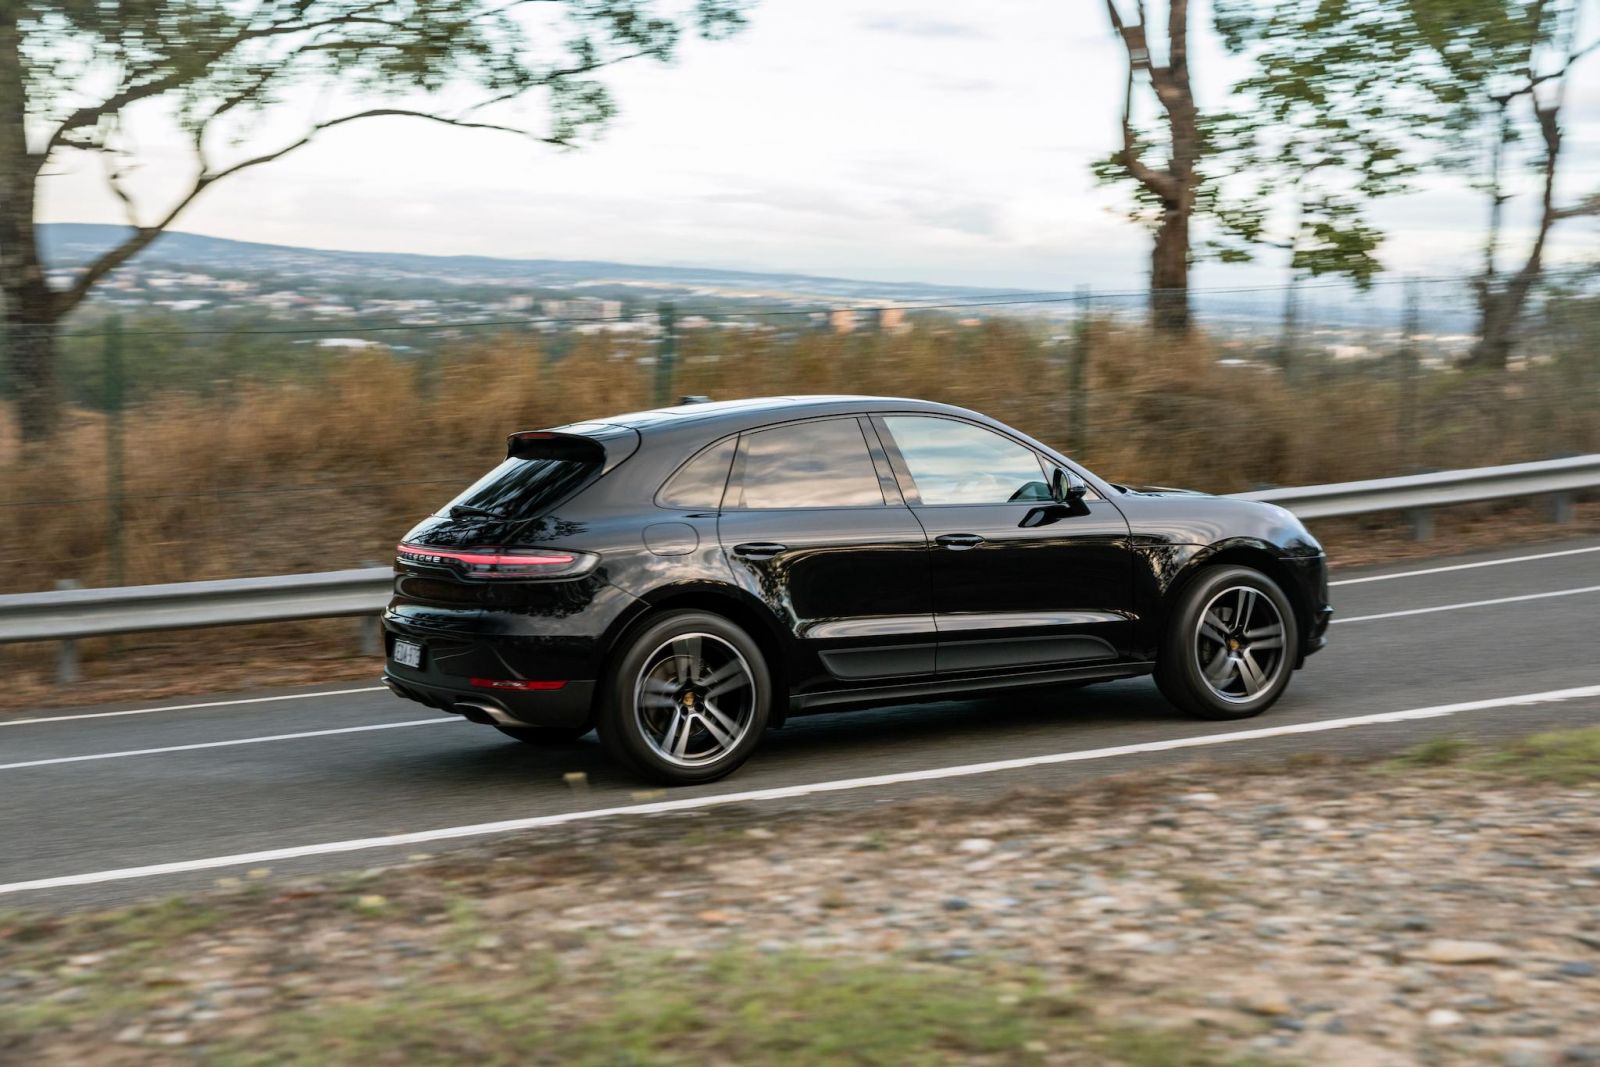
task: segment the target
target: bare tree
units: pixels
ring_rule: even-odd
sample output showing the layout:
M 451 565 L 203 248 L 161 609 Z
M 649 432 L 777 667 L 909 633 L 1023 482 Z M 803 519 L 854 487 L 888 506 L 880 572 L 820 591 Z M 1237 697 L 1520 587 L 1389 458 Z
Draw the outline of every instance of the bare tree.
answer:
M 1557 202 L 1557 186 L 1563 143 L 1561 116 L 1568 74 L 1581 58 L 1600 46 L 1600 40 L 1580 49 L 1575 46 L 1576 18 L 1553 34 L 1560 45 L 1555 65 L 1541 74 L 1535 70 L 1547 30 L 1537 12 L 1532 22 L 1525 65 L 1519 69 L 1515 86 L 1489 96 L 1490 157 L 1485 188 L 1491 208 L 1485 239 L 1483 268 L 1473 283 L 1479 307 L 1479 335 L 1468 361 L 1474 365 L 1503 369 L 1509 361 L 1518 326 L 1532 290 L 1541 275 L 1546 247 L 1553 227 L 1563 220 L 1586 216 L 1600 216 L 1600 191 L 1566 206 Z M 1506 183 L 1506 152 L 1515 142 L 1518 121 L 1513 111 L 1524 106 L 1537 133 L 1539 146 L 1533 159 L 1539 175 L 1538 215 L 1533 237 L 1518 269 L 1508 274 L 1501 271 L 1499 262 L 1503 237 L 1505 206 L 1512 198 Z
M 1099 169 L 1103 177 L 1122 176 L 1133 180 L 1156 209 L 1150 276 L 1152 321 L 1156 328 L 1169 333 L 1184 333 L 1190 328 L 1189 273 L 1192 259 L 1190 229 L 1199 183 L 1196 167 L 1203 149 L 1200 118 L 1190 80 L 1188 49 L 1188 0 L 1168 0 L 1165 64 L 1157 64 L 1152 57 L 1145 0 L 1134 0 L 1135 22 L 1126 21 L 1117 0 L 1105 0 L 1110 23 L 1125 50 L 1127 62 L 1121 120 L 1121 145 Z M 1153 94 L 1164 121 L 1164 159 L 1152 160 L 1153 153 L 1160 152 L 1139 135 L 1134 114 L 1137 92 L 1141 84 Z

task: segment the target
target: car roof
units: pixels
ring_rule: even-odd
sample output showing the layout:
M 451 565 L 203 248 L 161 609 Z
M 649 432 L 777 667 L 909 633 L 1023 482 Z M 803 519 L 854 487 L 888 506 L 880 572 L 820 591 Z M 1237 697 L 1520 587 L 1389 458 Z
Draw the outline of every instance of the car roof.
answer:
M 622 427 L 646 433 L 696 425 L 702 430 L 711 429 L 706 423 L 718 423 L 715 429 L 730 432 L 780 420 L 885 409 L 941 411 L 969 414 L 962 409 L 918 399 L 874 396 L 819 394 L 747 398 L 739 400 L 689 403 L 610 416 L 558 428 L 573 433 L 592 433 L 603 427 Z
M 944 411 L 951 414 L 977 414 L 953 406 L 905 397 L 860 397 L 820 394 L 791 397 L 750 397 L 745 400 L 718 400 L 714 402 L 688 403 L 645 411 L 632 411 L 551 428 L 570 434 L 583 434 L 595 437 L 630 429 L 652 438 L 682 429 L 705 434 L 729 434 L 774 422 L 864 411 Z

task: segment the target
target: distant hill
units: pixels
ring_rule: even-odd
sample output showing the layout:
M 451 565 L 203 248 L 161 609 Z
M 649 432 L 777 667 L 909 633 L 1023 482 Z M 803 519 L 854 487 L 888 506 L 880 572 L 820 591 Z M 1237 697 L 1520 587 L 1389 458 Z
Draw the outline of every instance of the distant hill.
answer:
M 224 274 L 263 273 L 323 280 L 419 281 L 566 289 L 617 284 L 648 291 L 743 293 L 840 299 L 872 298 L 917 301 L 946 299 L 981 300 L 1009 291 L 911 283 L 885 283 L 787 273 L 738 271 L 693 267 L 660 267 L 600 261 L 529 259 L 324 250 L 230 240 L 171 231 L 157 238 L 134 262 L 143 266 L 173 267 Z M 126 237 L 128 228 L 105 225 L 60 223 L 41 226 L 42 252 L 50 268 L 79 266 Z

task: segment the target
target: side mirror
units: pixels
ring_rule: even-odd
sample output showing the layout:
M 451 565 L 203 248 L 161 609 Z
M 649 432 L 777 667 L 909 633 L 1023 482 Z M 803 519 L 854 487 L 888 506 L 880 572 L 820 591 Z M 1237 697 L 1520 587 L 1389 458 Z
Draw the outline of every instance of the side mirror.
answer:
M 1051 496 L 1057 503 L 1070 504 L 1080 501 L 1087 493 L 1088 488 L 1085 482 L 1074 472 L 1059 467 L 1054 469 L 1051 478 Z

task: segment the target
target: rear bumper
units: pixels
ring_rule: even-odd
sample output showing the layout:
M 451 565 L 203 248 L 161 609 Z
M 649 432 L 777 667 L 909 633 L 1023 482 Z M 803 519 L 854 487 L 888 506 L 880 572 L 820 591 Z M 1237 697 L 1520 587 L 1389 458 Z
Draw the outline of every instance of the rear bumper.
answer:
M 485 724 L 544 726 L 580 726 L 590 723 L 594 686 L 592 681 L 567 681 L 561 689 L 526 693 L 492 691 L 436 679 L 420 681 L 415 677 L 400 678 L 396 672 L 405 670 L 392 664 L 382 677 L 383 683 L 396 695 Z
M 590 723 L 601 641 L 576 627 L 552 633 L 516 632 L 517 617 L 466 612 L 450 613 L 434 612 L 429 626 L 391 609 L 384 618 L 386 660 L 383 681 L 396 695 L 477 721 L 512 726 L 518 725 L 574 727 Z M 420 668 L 397 663 L 393 655 L 397 638 L 419 643 L 424 649 Z M 472 685 L 474 679 L 502 682 L 531 681 L 559 684 L 555 687 L 521 691 Z

